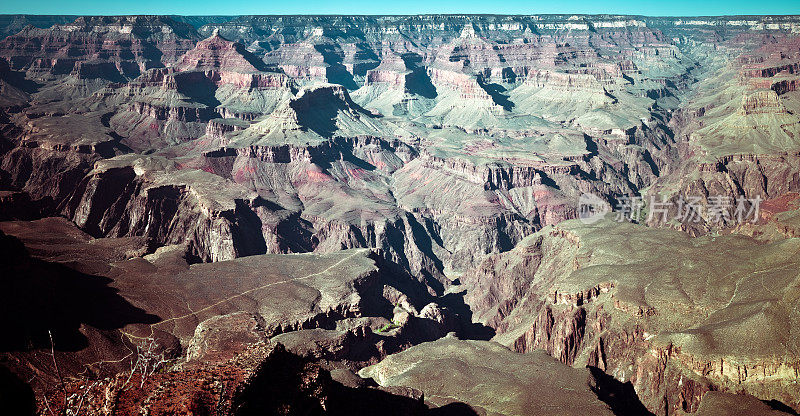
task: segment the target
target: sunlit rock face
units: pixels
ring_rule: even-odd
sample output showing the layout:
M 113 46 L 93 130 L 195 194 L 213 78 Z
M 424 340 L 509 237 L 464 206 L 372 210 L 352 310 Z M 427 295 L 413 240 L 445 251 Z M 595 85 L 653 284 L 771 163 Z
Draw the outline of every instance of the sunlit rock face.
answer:
M 518 365 L 546 375 L 563 371 L 559 386 L 576 391 L 578 408 L 557 400 L 549 404 L 567 413 L 676 414 L 743 408 L 799 409 L 794 318 L 800 177 L 800 19 L 794 16 L 681 18 L 603 15 L 492 16 L 421 15 L 417 16 L 131 16 L 116 17 L 0 16 L 0 171 L 0 220 L 23 220 L 0 226 L 30 250 L 14 268 L 25 272 L 35 293 L 68 269 L 115 282 L 112 290 L 92 288 L 128 314 L 112 325 L 81 309 L 61 330 L 80 341 L 68 347 L 74 369 L 91 360 L 119 360 L 133 340 L 153 334 L 186 362 L 238 360 L 234 350 L 251 358 L 246 345 L 278 342 L 295 358 L 323 363 L 331 373 L 303 371 L 353 388 L 365 387 L 354 372 L 369 364 L 381 395 L 406 403 L 398 408 L 425 414 L 427 404 L 511 414 L 537 402 L 530 392 L 511 391 L 507 407 L 486 400 L 498 390 L 462 390 L 481 376 L 470 368 L 457 383 L 428 384 L 437 365 L 481 361 L 461 349 L 500 360 L 493 374 Z M 638 217 L 614 215 L 593 224 L 578 221 L 579 199 L 587 193 L 616 209 L 633 197 L 644 203 Z M 740 199 L 762 202 L 747 221 L 738 220 L 733 210 Z M 393 360 L 390 354 L 440 338 L 453 331 L 462 341 L 452 337 Z M 32 346 L 44 349 L 46 323 L 37 321 Z M 701 211 L 691 219 L 679 215 L 688 199 Z M 719 200 L 731 201 L 729 215 L 712 214 Z M 426 362 L 426 348 L 451 352 Z M 45 376 L 46 370 L 32 363 L 30 376 Z M 658 212 L 655 200 L 670 206 Z
M 797 366 L 794 341 L 785 337 L 792 332 L 796 274 L 797 238 L 781 239 L 767 244 L 739 235 L 689 237 L 686 233 L 603 220 L 588 227 L 575 219 L 543 230 L 526 238 L 512 251 L 491 257 L 462 277 L 464 285 L 474 289 L 465 296 L 477 319 L 496 329 L 494 340 L 518 352 L 542 350 L 574 367 L 595 366 L 622 381 L 632 383 L 644 405 L 656 414 L 696 410 L 704 393 L 710 390 L 745 392 L 765 399 L 797 404 L 796 391 L 790 388 Z

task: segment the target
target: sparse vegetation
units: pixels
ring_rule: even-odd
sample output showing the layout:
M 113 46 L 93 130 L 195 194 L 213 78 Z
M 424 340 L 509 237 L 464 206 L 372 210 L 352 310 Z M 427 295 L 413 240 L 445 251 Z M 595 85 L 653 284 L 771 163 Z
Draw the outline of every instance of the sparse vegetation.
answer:
M 391 321 L 380 328 L 377 332 L 380 333 L 384 333 L 389 331 L 393 329 L 399 328 L 401 325 L 393 321 Z
M 140 378 L 139 381 L 139 387 L 141 388 L 148 378 L 167 365 L 171 360 L 167 358 L 164 352 L 153 337 L 149 337 L 143 339 L 139 345 L 136 345 L 135 358 L 131 360 L 131 365 L 128 377 L 120 389 L 123 390 L 128 386 L 134 374 L 138 373 Z

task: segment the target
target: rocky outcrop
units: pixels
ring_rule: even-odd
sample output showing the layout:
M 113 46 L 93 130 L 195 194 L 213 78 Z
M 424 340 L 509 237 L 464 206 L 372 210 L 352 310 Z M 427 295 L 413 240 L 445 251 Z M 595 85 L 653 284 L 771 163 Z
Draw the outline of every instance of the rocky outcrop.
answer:
M 281 344 L 259 343 L 237 352 L 230 358 L 206 363 L 202 366 L 192 366 L 155 373 L 147 377 L 137 373 L 129 379 L 122 374 L 85 385 L 78 381 L 67 381 L 64 392 L 48 392 L 52 406 L 57 412 L 64 407 L 59 399 L 65 394 L 80 392 L 83 398 L 82 410 L 96 414 L 108 413 L 131 414 L 146 412 L 182 415 L 212 412 L 219 415 L 276 414 L 286 415 L 303 413 L 360 414 L 380 413 L 400 416 L 436 414 L 436 410 L 427 407 L 418 391 L 411 389 L 376 388 L 344 385 L 333 378 L 330 372 L 319 365 L 287 352 Z
M 794 379 L 797 363 L 790 348 L 779 354 L 772 346 L 780 341 L 771 340 L 786 318 L 768 316 L 742 306 L 752 297 L 758 298 L 758 291 L 741 291 L 755 275 L 788 266 L 789 257 L 773 258 L 764 271 L 740 263 L 734 268 L 715 270 L 713 265 L 722 263 L 715 256 L 729 260 L 741 254 L 747 257 L 793 252 L 795 240 L 776 242 L 769 248 L 756 241 L 731 237 L 691 242 L 691 248 L 684 247 L 689 238 L 679 232 L 606 222 L 589 226 L 570 221 L 542 231 L 524 240 L 513 251 L 487 258 L 479 267 L 462 275 L 462 283 L 469 288 L 465 299 L 479 320 L 496 329 L 495 340 L 520 352 L 544 350 L 562 362 L 578 367 L 587 365 L 598 368 L 621 382 L 630 382 L 644 405 L 653 413 L 670 415 L 696 411 L 704 392 L 717 390 L 748 393 L 766 400 L 774 400 L 796 407 L 798 399 L 782 387 Z M 710 292 L 697 286 L 696 272 L 701 269 L 716 290 Z M 663 257 L 647 241 L 655 242 L 673 254 Z M 695 311 L 703 307 L 708 313 L 684 313 L 676 320 L 676 310 Z M 745 341 L 739 337 L 740 331 L 751 331 L 753 339 Z M 670 262 L 676 255 L 681 257 L 683 265 Z M 648 247 L 639 254 L 631 247 Z M 669 277 L 657 271 L 670 269 Z M 727 318 L 737 316 L 735 323 Z
M 427 18 L 410 18 L 403 28 L 377 27 L 371 18 L 313 19 L 283 33 L 281 39 L 260 39 L 255 28 L 266 22 L 277 28 L 297 19 L 243 18 L 226 26 L 202 28 L 207 37 L 181 55 L 146 67 L 136 79 L 127 76 L 102 88 L 82 102 L 80 108 L 102 108 L 104 128 L 119 146 L 108 149 L 60 142 L 52 149 L 95 152 L 109 158 L 123 149 L 144 153 L 158 152 L 168 159 L 180 157 L 179 168 L 206 170 L 253 191 L 263 202 L 243 204 L 259 219 L 266 252 L 333 251 L 349 247 L 374 247 L 408 270 L 442 282 L 445 269 L 459 271 L 478 263 L 486 254 L 507 250 L 533 230 L 576 216 L 574 201 L 582 192 L 593 192 L 609 199 L 648 187 L 676 155 L 666 122 L 669 105 L 656 102 L 675 100 L 689 81 L 689 70 L 669 38 L 650 27 L 664 22 L 590 19 L 581 24 L 553 16 L 534 20 L 488 17 L 469 20 L 455 15 L 442 26 Z M 179 30 L 182 25 L 159 18 L 83 19 L 69 28 L 53 27 L 46 34 L 72 30 L 89 38 L 135 35 L 154 41 L 192 33 Z M 78 68 L 77 79 L 106 71 L 126 69 L 127 60 L 115 58 L 96 62 L 58 54 L 42 58 L 42 66 Z M 425 127 L 386 118 L 357 104 L 348 93 L 363 84 L 366 89 L 357 102 L 393 109 L 400 103 L 411 103 L 412 113 L 397 107 L 399 118 L 420 116 Z M 449 190 L 419 198 L 420 178 L 448 175 Z M 345 37 L 337 38 L 331 23 L 357 21 Z M 664 76 L 650 76 L 655 59 L 665 58 Z M 554 37 L 554 29 L 578 24 L 564 39 Z M 333 85 L 295 87 L 313 78 L 325 79 Z M 429 127 L 448 126 L 428 143 Z M 36 114 L 49 119 L 55 112 L 36 107 Z M 149 231 L 168 243 L 177 241 L 159 231 Z M 414 42 L 398 41 L 393 37 L 402 31 Z M 223 249 L 230 256 L 254 251 Z M 161 34 L 149 29 L 166 24 Z
M 800 80 L 794 79 L 789 80 L 784 80 L 773 83 L 770 87 L 778 96 L 788 93 L 788 92 L 797 91 L 800 84 Z
M 751 396 L 743 395 L 735 395 L 712 391 L 705 394 L 696 413 L 697 416 L 721 416 L 741 414 L 759 414 L 775 416 L 790 414 L 779 409 L 772 408 L 767 404 Z
M 655 225 L 665 224 L 664 218 L 685 218 L 677 226 L 695 235 L 723 227 L 730 227 L 758 221 L 755 207 L 752 201 L 774 199 L 795 191 L 800 185 L 800 173 L 796 167 L 800 157 L 793 152 L 781 154 L 738 154 L 721 157 L 717 161 L 676 170 L 675 175 L 666 177 L 656 182 L 653 190 L 662 189 L 663 184 L 669 183 L 668 178 L 676 178 L 670 185 L 674 190 L 665 201 L 672 201 L 665 214 L 654 216 L 651 222 Z M 684 204 L 683 212 L 679 212 L 681 198 L 687 203 L 692 200 L 698 214 L 686 215 Z M 720 205 L 724 212 L 714 213 L 714 204 Z M 687 169 L 699 169 L 698 173 L 688 176 Z
M 73 198 L 67 203 L 65 214 L 84 230 L 96 236 L 122 237 L 131 235 L 144 236 L 160 245 L 185 243 L 190 254 L 201 261 L 217 261 L 266 252 L 259 220 L 252 211 L 258 203 L 256 197 L 241 189 L 230 199 L 212 193 L 214 189 L 227 188 L 230 192 L 232 187 L 221 182 L 221 178 L 199 171 L 172 172 L 168 162 L 163 160 L 125 157 L 97 163 L 92 171 L 76 186 Z M 174 181 L 182 176 L 185 181 Z
M 192 47 L 198 36 L 191 26 L 177 22 L 165 17 L 145 16 L 128 16 L 124 17 L 80 17 L 71 23 L 42 29 L 30 26 L 0 42 L 0 54 L 9 58 L 14 68 L 23 69 L 33 76 L 64 75 L 73 72 L 82 77 L 101 77 L 115 82 L 121 77 L 134 77 L 148 69 L 171 63 Z
M 570 368 L 539 352 L 528 354 L 516 354 L 493 342 L 481 341 L 461 341 L 451 335 L 440 340 L 413 347 L 360 371 L 360 376 L 373 378 L 380 386 L 413 386 L 423 391 L 427 400 L 439 404 L 462 401 L 482 412 L 511 415 L 559 413 L 564 415 L 592 413 L 597 414 L 614 414 L 593 392 L 594 385 L 588 370 Z M 567 395 L 563 394 L 564 389 L 571 392 Z
M 2 165 L 3 171 L 8 172 L 7 182 L 11 187 L 23 190 L 28 193 L 33 201 L 42 201 L 46 212 L 57 212 L 59 208 L 73 193 L 74 189 L 99 156 L 95 154 L 89 154 L 57 151 L 40 148 L 32 148 L 18 147 L 3 156 Z
M 780 113 L 784 111 L 783 105 L 779 101 L 777 92 L 771 91 L 759 91 L 743 98 L 742 106 L 741 110 L 744 115 L 759 114 Z
M 283 74 L 269 70 L 241 45 L 215 35 L 200 42 L 183 56 L 181 61 L 169 67 L 149 70 L 130 82 L 112 84 L 95 94 L 105 103 L 120 107 L 109 121 L 116 132 L 126 138 L 126 144 L 135 150 L 141 151 L 192 140 L 202 136 L 210 120 L 218 118 L 233 118 L 245 121 L 251 121 L 274 110 L 280 102 L 290 97 L 294 88 L 292 81 Z
M 175 68 L 179 71 L 195 70 L 208 68 L 215 69 L 224 72 L 230 72 L 247 73 L 258 72 L 263 69 L 263 63 L 260 62 L 245 49 L 241 44 L 226 40 L 216 32 L 212 36 L 197 43 L 193 49 L 184 54 L 180 61 L 176 63 Z

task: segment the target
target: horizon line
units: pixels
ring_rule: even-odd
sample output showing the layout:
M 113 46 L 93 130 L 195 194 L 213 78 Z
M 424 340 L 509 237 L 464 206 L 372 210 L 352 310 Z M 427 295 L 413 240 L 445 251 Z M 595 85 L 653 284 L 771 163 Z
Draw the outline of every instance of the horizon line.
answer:
M 283 13 L 277 14 L 188 14 L 166 13 L 162 14 L 134 13 L 112 14 L 79 13 L 75 14 L 67 13 L 26 13 L 0 12 L 0 16 L 40 16 L 47 17 L 51 16 L 80 17 L 146 17 L 150 16 L 159 17 L 163 16 L 200 17 L 240 17 L 244 16 L 261 17 L 293 17 L 304 16 L 327 17 L 407 17 L 430 16 L 492 16 L 515 17 L 548 16 L 610 16 L 657 18 L 676 18 L 729 17 L 800 17 L 800 14 L 789 13 L 785 14 L 724 14 L 714 15 L 710 14 L 694 15 L 680 15 L 656 14 L 652 15 L 616 13 L 529 13 L 512 14 L 504 13 L 430 13 L 408 14 L 364 14 L 350 13 L 346 14 L 308 13 L 289 14 Z

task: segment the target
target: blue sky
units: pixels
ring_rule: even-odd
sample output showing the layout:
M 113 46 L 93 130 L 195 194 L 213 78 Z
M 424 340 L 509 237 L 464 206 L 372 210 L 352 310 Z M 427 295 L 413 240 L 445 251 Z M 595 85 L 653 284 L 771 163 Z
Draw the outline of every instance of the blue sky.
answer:
M 562 13 L 600 13 L 695 16 L 700 15 L 763 14 L 800 14 L 800 0 L 786 1 L 720 0 L 603 0 L 548 1 L 534 0 L 447 0 L 443 1 L 419 0 L 377 0 L 367 1 L 345 0 L 263 0 L 259 1 L 237 0 L 89 0 L 85 1 L 63 0 L 1 0 L 0 13 L 53 14 L 168 14 L 201 15 L 278 14 L 399 14 L 454 13 L 535 14 Z

